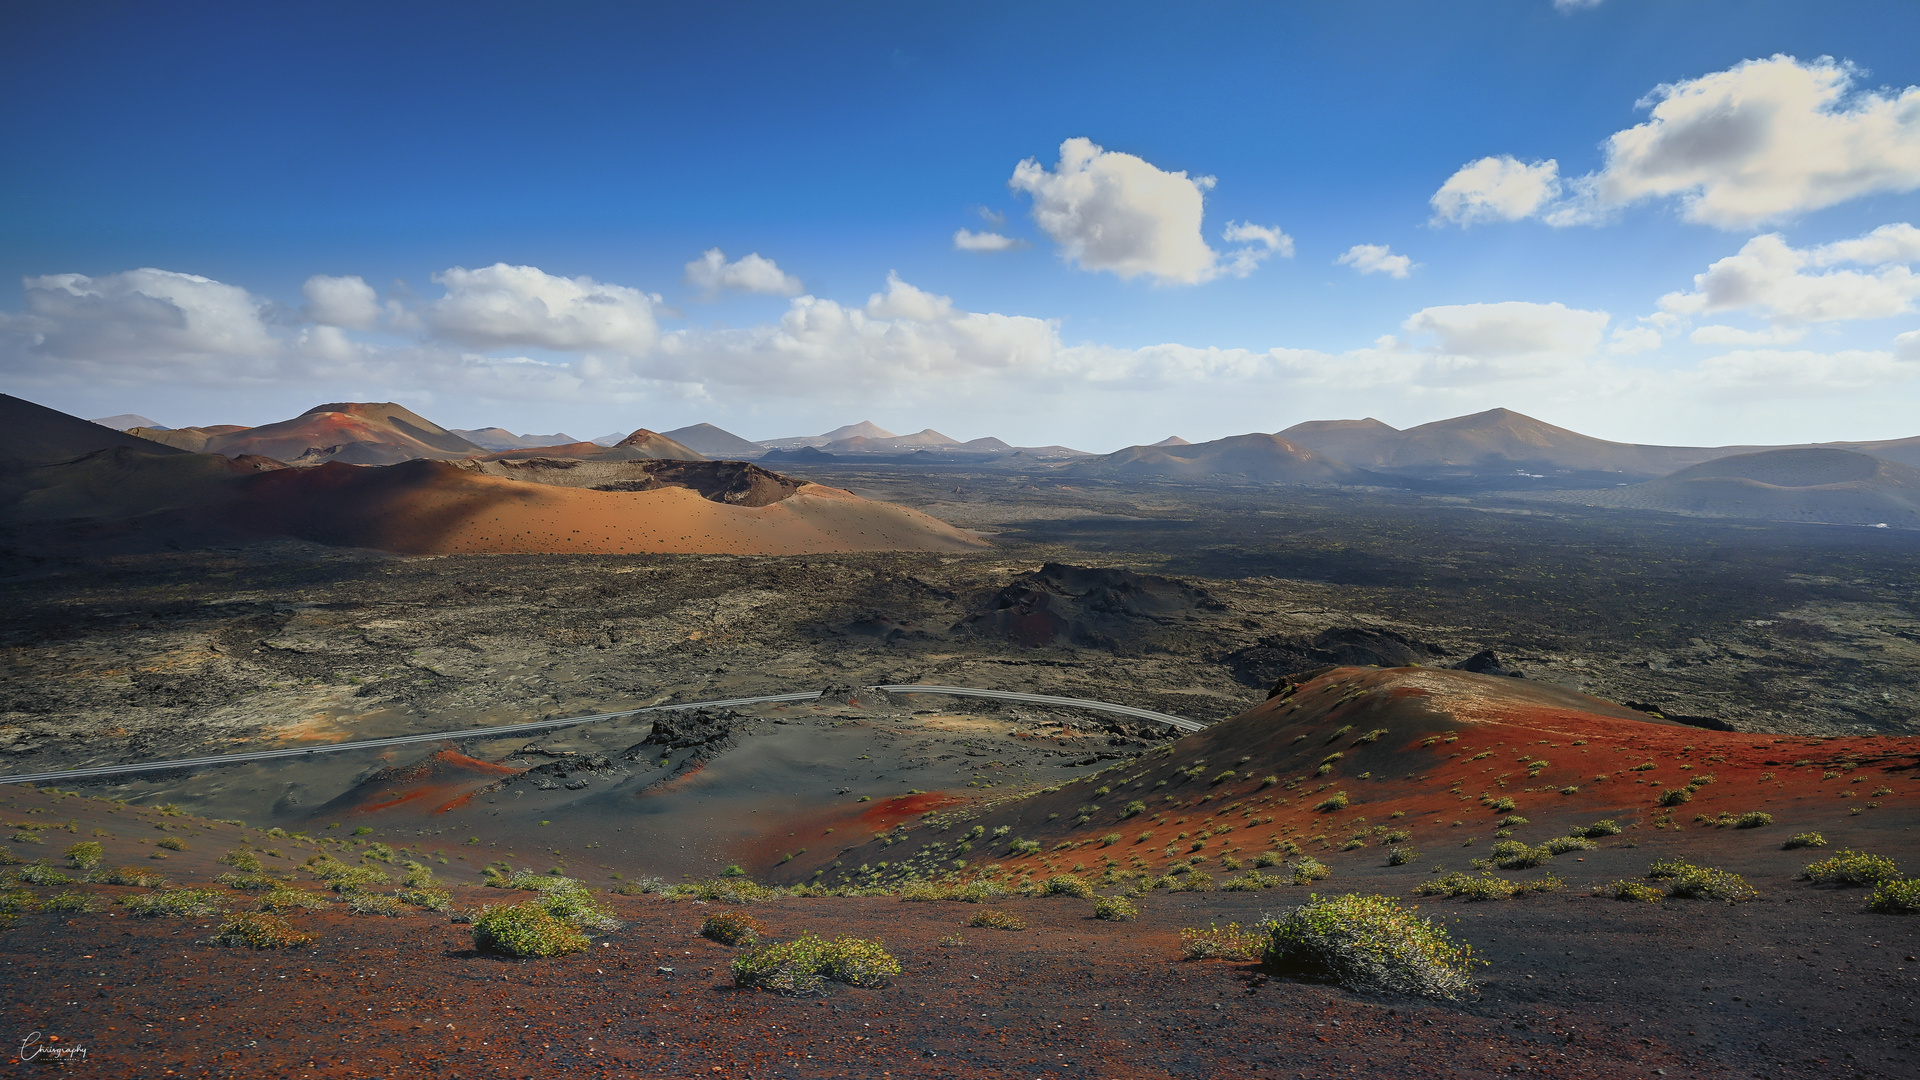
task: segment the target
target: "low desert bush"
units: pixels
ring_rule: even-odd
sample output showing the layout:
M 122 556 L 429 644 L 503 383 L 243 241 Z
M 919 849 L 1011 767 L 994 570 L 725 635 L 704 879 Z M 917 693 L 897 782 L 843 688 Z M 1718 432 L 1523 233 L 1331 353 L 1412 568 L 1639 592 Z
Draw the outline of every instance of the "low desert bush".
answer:
M 38 886 L 64 885 L 70 883 L 72 879 L 66 874 L 50 866 L 44 860 L 22 866 L 15 874 L 19 881 Z
M 1205 891 L 1213 891 L 1216 887 L 1213 877 L 1202 870 L 1193 870 L 1181 879 L 1180 883 L 1172 887 L 1172 891 L 1200 892 Z
M 228 917 L 210 941 L 213 945 L 259 949 L 294 947 L 308 945 L 318 940 L 317 935 L 299 931 L 279 915 L 267 913 L 240 913 Z
M 1080 877 L 1069 874 L 1059 874 L 1047 879 L 1043 891 L 1043 895 L 1053 896 L 1060 895 L 1072 896 L 1080 898 L 1090 898 L 1095 894 L 1092 886 Z
M 41 909 L 48 912 L 65 913 L 92 913 L 101 910 L 103 906 L 98 898 L 85 893 L 68 890 L 47 899 L 41 903 Z
M 225 910 L 226 896 L 210 889 L 174 888 L 152 893 L 122 897 L 119 902 L 133 915 L 143 917 L 202 917 L 221 913 Z
M 404 887 L 395 893 L 395 897 L 401 904 L 437 912 L 451 911 L 453 898 L 447 889 L 431 885 L 423 885 L 416 887 Z
M 1872 886 L 1901 879 L 1897 867 L 1890 858 L 1843 848 L 1833 856 L 1807 865 L 1799 878 L 1817 883 L 1844 886 Z
M 1583 837 L 1568 836 L 1554 838 L 1547 841 L 1541 846 L 1551 854 L 1556 856 L 1571 851 L 1593 850 L 1600 848 L 1598 844 Z
M 262 873 L 243 874 L 235 873 L 223 873 L 215 879 L 218 883 L 243 891 L 269 891 L 283 884 L 280 880 Z
M 1231 879 L 1221 886 L 1221 891 L 1252 891 L 1272 888 L 1281 884 L 1281 879 L 1276 876 L 1263 873 L 1257 870 L 1253 870 L 1237 878 Z
M 1138 907 L 1126 898 L 1119 896 L 1099 896 L 1094 899 L 1093 914 L 1094 919 L 1113 921 L 1132 921 L 1138 918 Z
M 242 872 L 260 872 L 263 867 L 258 857 L 252 852 L 243 848 L 235 848 L 222 855 L 218 861 L 223 864 L 231 866 Z
M 1612 819 L 1602 819 L 1591 824 L 1573 829 L 1569 835 L 1588 838 L 1595 838 L 1612 835 L 1619 835 L 1624 828 Z
M 513 905 L 484 907 L 472 917 L 475 947 L 482 951 L 516 957 L 549 957 L 584 951 L 589 945 L 587 937 L 565 921 L 552 915 L 538 899 L 532 899 Z
M 701 936 L 722 944 L 733 946 L 752 946 L 764 935 L 764 927 L 758 920 L 743 912 L 729 911 L 709 915 L 703 921 L 700 931 Z
M 1735 829 L 1747 829 L 1767 826 L 1772 824 L 1773 820 L 1772 816 L 1764 812 L 1754 811 L 1741 814 L 1734 822 Z
M 1328 797 L 1316 805 L 1315 809 L 1323 811 L 1335 811 L 1344 809 L 1349 806 L 1349 799 L 1345 791 L 1339 791 Z
M 1389 849 L 1387 853 L 1387 865 L 1396 866 L 1404 865 L 1418 858 L 1420 853 L 1412 848 L 1401 846 L 1397 846 Z
M 65 850 L 64 854 L 70 867 L 81 870 L 89 870 L 97 866 L 104 858 L 104 848 L 97 841 L 84 841 L 72 845 Z
M 146 887 L 158 887 L 166 884 L 166 879 L 157 873 L 136 867 L 123 867 L 104 870 L 96 869 L 88 874 L 86 880 L 93 883 L 116 885 Z
M 1671 807 L 1680 805 L 1690 801 L 1693 797 L 1692 788 L 1665 789 L 1656 800 L 1658 805 L 1664 807 Z
M 1504 813 L 1513 811 L 1516 807 L 1514 800 L 1507 797 L 1503 797 L 1494 801 L 1490 804 L 1491 808 L 1497 812 Z
M 1207 929 L 1184 928 L 1180 931 L 1183 960 L 1221 959 L 1247 961 L 1258 959 L 1266 944 L 1265 934 L 1256 929 L 1243 930 L 1236 921 L 1223 927 L 1211 923 Z
M 344 895 L 345 905 L 349 913 L 355 915 L 371 915 L 394 917 L 410 914 L 410 909 L 393 896 L 382 894 L 356 892 Z
M 808 932 L 792 942 L 763 944 L 734 960 L 730 968 L 736 986 L 758 988 L 782 993 L 801 994 L 820 992 L 828 980 L 861 987 L 884 986 L 903 969 L 878 941 L 841 937 L 830 941 Z
M 1882 881 L 1876 885 L 1867 902 L 1868 908 L 1875 913 L 1909 915 L 1920 914 L 1920 879 Z
M 1608 884 L 1594 886 L 1593 893 L 1598 896 L 1609 896 L 1618 900 L 1641 902 L 1656 902 L 1662 899 L 1664 895 L 1660 889 L 1642 882 L 1627 880 L 1618 880 Z
M 1715 868 L 1683 864 L 1678 872 L 1671 874 L 1667 893 L 1668 897 L 1740 901 L 1752 899 L 1759 894 L 1741 875 Z
M 1312 856 L 1301 856 L 1287 865 L 1291 873 L 1291 882 L 1296 885 L 1306 885 L 1331 875 L 1331 869 Z
M 1471 947 L 1453 942 L 1443 929 L 1386 896 L 1353 894 L 1325 899 L 1316 896 L 1268 924 L 1265 959 L 1272 964 L 1308 969 L 1352 990 L 1455 999 L 1472 989 L 1470 976 L 1473 960 Z
M 158 847 L 173 851 L 186 851 L 190 849 L 186 842 L 176 837 L 169 836 L 163 838 L 156 842 Z
M 281 884 L 259 896 L 256 901 L 255 907 L 263 912 L 278 913 L 295 910 L 314 911 L 326 909 L 330 905 L 323 896 L 309 891 Z
M 1807 832 L 1794 835 L 1782 844 L 1783 849 L 1790 850 L 1811 847 L 1822 847 L 1827 846 L 1827 842 L 1822 834 L 1815 832 Z
M 771 901 L 779 895 L 775 889 L 744 878 L 731 879 L 720 878 L 668 886 L 659 891 L 669 900 L 698 900 L 731 904 L 747 904 Z M 550 882 L 556 879 L 542 879 Z
M 1019 931 L 1027 928 L 1023 920 L 1008 912 L 996 909 L 985 909 L 976 914 L 969 920 L 968 925 L 972 927 L 1012 931 Z

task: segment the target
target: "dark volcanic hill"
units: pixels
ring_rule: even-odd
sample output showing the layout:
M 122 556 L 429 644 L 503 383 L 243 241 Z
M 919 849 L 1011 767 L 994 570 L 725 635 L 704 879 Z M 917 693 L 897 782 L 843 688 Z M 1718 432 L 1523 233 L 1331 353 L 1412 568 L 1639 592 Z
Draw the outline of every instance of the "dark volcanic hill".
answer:
M 700 423 L 661 433 L 664 437 L 711 458 L 730 459 L 753 458 L 766 452 L 766 448 L 709 423 Z
M 1487 411 L 1398 430 L 1376 420 L 1308 422 L 1282 431 L 1280 436 L 1339 460 L 1366 467 L 1408 470 L 1463 469 L 1480 471 L 1530 469 L 1617 473 L 1651 477 L 1732 452 L 1724 449 L 1628 444 L 1593 438 L 1501 407 Z
M 1920 469 L 1846 450 L 1822 448 L 1772 450 L 1724 457 L 1683 469 L 1657 480 L 1629 487 L 1545 495 L 1541 497 L 1598 506 L 1662 511 L 1712 517 L 1920 528 Z
M 5 394 L 0 394 L 0 463 L 25 464 L 46 464 L 71 460 L 103 449 L 125 447 L 157 454 L 177 453 L 176 449 Z
M 1196 480 L 1213 479 L 1238 479 L 1287 484 L 1367 483 L 1369 478 L 1361 470 L 1276 435 L 1254 433 L 1190 445 L 1133 446 L 1103 457 L 1077 462 L 1067 467 L 1068 474 Z
M 289 420 L 250 428 L 231 427 L 187 428 L 165 433 L 165 441 L 181 449 L 232 456 L 258 455 L 298 465 L 315 465 L 327 462 L 378 465 L 425 458 L 447 460 L 485 454 L 484 448 L 394 403 L 347 403 L 325 403 Z

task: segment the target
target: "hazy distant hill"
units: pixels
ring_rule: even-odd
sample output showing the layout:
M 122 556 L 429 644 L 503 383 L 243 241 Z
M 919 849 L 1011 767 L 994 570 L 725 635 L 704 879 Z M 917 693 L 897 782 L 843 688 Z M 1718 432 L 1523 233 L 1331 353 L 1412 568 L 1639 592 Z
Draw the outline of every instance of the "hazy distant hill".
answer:
M 893 439 L 899 437 L 867 420 L 858 423 L 841 427 L 817 436 L 788 437 L 762 441 L 760 445 L 772 449 L 796 449 L 802 447 L 824 447 L 828 444 L 856 438 L 873 439 Z
M 169 430 L 163 425 L 142 415 L 129 413 L 108 417 L 94 418 L 90 422 L 124 432 L 134 428 L 146 428 L 156 430 Z
M 665 437 L 711 458 L 735 459 L 756 457 L 766 452 L 766 447 L 740 437 L 709 423 L 700 423 L 661 433 Z
M 486 460 L 527 460 L 539 458 L 592 460 L 596 461 L 657 460 L 705 461 L 707 457 L 670 438 L 642 427 L 631 433 L 612 446 L 604 446 L 596 442 L 577 442 L 568 444 L 502 451 L 487 455 Z
M 1534 468 L 1618 473 L 1652 477 L 1733 451 L 1708 448 L 1627 444 L 1594 438 L 1502 408 L 1398 430 L 1377 420 L 1317 421 L 1296 425 L 1279 433 L 1282 437 L 1342 461 L 1366 467 L 1409 470 L 1464 469 L 1483 471 Z
M 570 435 L 559 433 L 548 435 L 517 435 L 498 426 L 479 429 L 447 429 L 486 450 L 499 451 L 568 444 L 581 441 Z
M 1375 483 L 1363 471 L 1275 435 L 1255 433 L 1195 444 L 1172 446 L 1135 446 L 1107 455 L 1073 463 L 1065 468 L 1072 475 L 1154 477 L 1176 479 L 1238 478 L 1273 483 Z
M 1594 491 L 1549 493 L 1538 497 L 1588 505 L 1661 511 L 1713 517 L 1920 528 L 1920 469 L 1847 450 L 1824 448 L 1791 448 L 1728 456 L 1685 468 L 1648 483 Z

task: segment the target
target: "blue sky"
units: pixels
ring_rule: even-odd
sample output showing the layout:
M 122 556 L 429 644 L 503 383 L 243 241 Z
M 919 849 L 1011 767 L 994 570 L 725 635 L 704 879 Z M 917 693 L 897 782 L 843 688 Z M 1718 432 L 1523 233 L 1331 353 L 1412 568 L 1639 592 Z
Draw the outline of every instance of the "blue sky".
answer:
M 269 422 L 331 399 L 396 399 L 447 425 L 596 434 L 709 420 L 753 438 L 809 433 L 852 421 L 1104 450 L 1178 433 L 1193 440 L 1366 414 L 1403 426 L 1500 405 L 1606 437 L 1656 442 L 1765 442 L 1920 435 L 1920 232 L 1920 9 L 1909 3 L 1513 3 L 782 5 L 9 4 L 0 18 L 0 138 L 0 377 L 8 391 L 88 416 L 139 411 L 168 424 Z

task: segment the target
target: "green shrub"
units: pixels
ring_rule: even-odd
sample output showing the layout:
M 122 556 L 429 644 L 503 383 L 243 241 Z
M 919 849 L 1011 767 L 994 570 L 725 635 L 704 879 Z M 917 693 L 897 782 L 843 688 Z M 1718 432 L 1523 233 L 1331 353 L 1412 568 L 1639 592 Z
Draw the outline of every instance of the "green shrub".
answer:
M 94 870 L 88 874 L 86 880 L 95 883 L 115 885 L 147 887 L 158 887 L 166 884 L 166 879 L 159 874 L 136 867 L 123 867 L 107 870 Z
M 72 879 L 64 873 L 51 867 L 44 860 L 23 866 L 15 873 L 20 882 L 38 886 L 64 885 L 70 883 Z
M 1408 847 L 1397 846 L 1389 849 L 1387 853 L 1387 864 L 1391 866 L 1398 866 L 1407 864 L 1418 858 L 1420 853 Z
M 1656 860 L 1650 864 L 1646 877 L 1657 880 L 1676 877 L 1692 868 L 1692 864 L 1677 858 Z
M 1272 867 L 1281 863 L 1282 859 L 1276 852 L 1266 851 L 1254 857 L 1254 865 L 1258 868 Z
M 967 924 L 972 927 L 1014 931 L 1026 930 L 1025 922 L 1009 912 L 995 909 L 986 909 L 974 915 Z
M 176 837 L 168 836 L 156 842 L 158 847 L 173 851 L 188 851 L 189 847 L 186 842 Z
M 1222 891 L 1252 891 L 1273 888 L 1282 883 L 1280 878 L 1253 870 L 1237 878 L 1231 879 L 1221 886 Z
M 1571 851 L 1598 849 L 1599 845 L 1583 837 L 1566 836 L 1551 839 L 1541 846 L 1550 854 L 1556 856 Z
M 1822 847 L 1827 846 L 1827 842 L 1822 834 L 1815 832 L 1807 832 L 1794 835 L 1782 844 L 1783 849 L 1790 850 L 1811 847 Z
M 1619 880 L 1608 884 L 1595 886 L 1593 890 L 1594 894 L 1600 896 L 1609 896 L 1618 900 L 1641 902 L 1656 902 L 1662 899 L 1664 894 L 1660 889 L 1637 881 Z
M 476 948 L 482 951 L 517 957 L 549 957 L 584 951 L 589 945 L 588 938 L 566 922 L 550 913 L 537 898 L 512 905 L 483 907 L 473 918 L 473 936 Z
M 42 910 L 50 912 L 65 913 L 92 913 L 102 910 L 102 905 L 98 898 L 76 891 L 68 890 L 47 899 L 41 903 Z
M 1570 831 L 1569 835 L 1588 838 L 1595 838 L 1612 835 L 1619 835 L 1624 828 L 1612 819 L 1602 819 L 1586 826 L 1578 827 Z
M 452 896 L 447 889 L 429 885 L 416 887 L 404 887 L 395 893 L 395 898 L 402 904 L 437 912 L 445 912 L 452 909 Z
M 758 920 L 743 912 L 729 911 L 708 915 L 703 921 L 700 931 L 701 936 L 722 944 L 733 946 L 752 946 L 764 935 L 764 927 Z
M 215 878 L 218 883 L 227 885 L 235 889 L 246 891 L 269 891 L 284 885 L 280 880 L 265 874 L 246 874 L 224 873 Z
M 1817 884 L 1830 884 L 1844 886 L 1872 886 L 1901 879 L 1896 864 L 1889 858 L 1843 848 L 1833 856 L 1808 865 L 1800 876 L 1802 880 L 1810 880 Z
M 1132 818 L 1145 811 L 1146 805 L 1142 800 L 1134 800 L 1126 803 L 1119 814 L 1122 819 Z
M 356 892 L 344 895 L 345 905 L 349 913 L 355 915 L 375 915 L 389 917 L 395 917 L 410 914 L 409 908 L 391 895 Z
M 699 900 L 732 904 L 748 904 L 770 901 L 779 894 L 773 889 L 744 878 L 734 879 L 717 879 L 672 885 L 660 889 L 661 895 L 672 900 Z
M 1662 792 L 1657 800 L 1658 805 L 1665 807 L 1677 806 L 1692 801 L 1692 789 L 1684 788 L 1668 789 Z
M 1516 807 L 1514 800 L 1507 797 L 1503 797 L 1496 800 L 1490 804 L 1491 808 L 1496 812 L 1505 813 L 1513 811 Z
M 1773 821 L 1772 815 L 1762 812 L 1754 811 L 1742 814 L 1735 820 L 1735 827 L 1741 829 L 1748 829 L 1771 825 Z
M 1216 888 L 1213 877 L 1202 870 L 1192 870 L 1173 889 L 1177 891 L 1197 892 L 1212 891 Z
M 1530 820 L 1520 815 L 1514 814 L 1502 818 L 1495 823 L 1496 827 L 1505 828 L 1530 824 Z
M 30 891 L 23 888 L 16 888 L 0 893 L 0 919 L 9 919 L 18 914 L 35 911 L 39 908 L 39 901 Z
M 1345 791 L 1338 791 L 1317 804 L 1315 809 L 1328 812 L 1346 809 L 1349 805 L 1349 799 Z
M 210 940 L 213 945 L 259 949 L 295 947 L 311 944 L 319 939 L 317 935 L 300 931 L 278 915 L 266 913 L 238 913 L 227 918 L 219 930 Z
M 1016 839 L 1009 846 L 1008 852 L 1009 856 L 1018 856 L 1036 854 L 1041 851 L 1042 845 L 1037 841 L 1022 839 Z
M 1220 959 L 1250 961 L 1260 957 L 1266 943 L 1265 934 L 1257 929 L 1243 930 L 1236 921 L 1223 927 L 1211 923 L 1207 929 L 1184 928 L 1180 931 L 1183 960 Z
M 1288 868 L 1291 872 L 1291 882 L 1296 885 L 1306 885 L 1329 876 L 1332 870 L 1312 856 L 1303 856 L 1288 864 Z
M 828 980 L 855 986 L 882 987 L 902 970 L 898 961 L 884 950 L 881 942 L 842 937 L 829 941 L 809 932 L 793 942 L 764 944 L 732 961 L 731 970 L 736 987 L 754 987 L 781 993 L 802 994 L 819 992 Z
M 1084 898 L 1091 898 L 1094 894 L 1093 887 L 1081 878 L 1070 874 L 1060 874 L 1049 878 L 1044 885 L 1043 894 L 1051 896 L 1062 895 Z
M 250 851 L 243 848 L 235 848 L 222 855 L 218 861 L 223 864 L 231 866 L 242 872 L 260 872 L 263 867 L 258 857 Z
M 1920 879 L 1882 881 L 1877 884 L 1867 902 L 1870 910 L 1877 913 L 1907 915 L 1920 914 Z
M 1266 961 L 1278 965 L 1303 968 L 1329 978 L 1350 990 L 1455 999 L 1471 990 L 1472 949 L 1452 941 L 1443 929 L 1385 896 L 1352 894 L 1325 900 L 1317 896 L 1267 925 Z
M 1100 896 L 1095 898 L 1093 908 L 1093 917 L 1100 920 L 1115 921 L 1132 921 L 1138 918 L 1138 909 L 1130 900 L 1120 896 Z
M 104 856 L 104 848 L 96 841 L 83 841 L 68 847 L 64 854 L 70 867 L 81 870 L 90 870 L 99 864 Z
M 1759 893 L 1740 875 L 1715 868 L 1688 865 L 1672 876 L 1667 893 L 1668 897 L 1710 899 L 1728 901 L 1740 901 L 1752 899 Z
M 309 891 L 280 884 L 258 897 L 255 906 L 262 911 L 276 913 L 294 910 L 315 911 L 327 908 L 330 904 L 324 897 Z
M 123 897 L 119 902 L 133 915 L 143 917 L 200 917 L 222 913 L 225 909 L 226 895 L 208 889 L 176 888 L 153 893 Z

